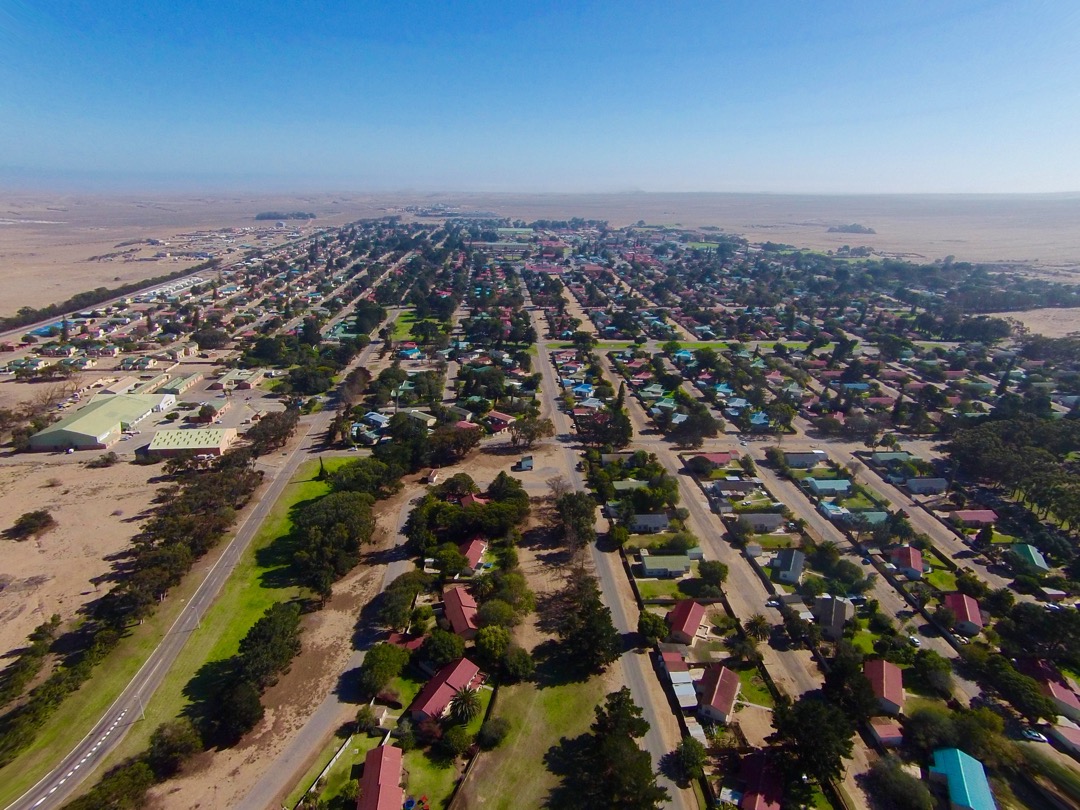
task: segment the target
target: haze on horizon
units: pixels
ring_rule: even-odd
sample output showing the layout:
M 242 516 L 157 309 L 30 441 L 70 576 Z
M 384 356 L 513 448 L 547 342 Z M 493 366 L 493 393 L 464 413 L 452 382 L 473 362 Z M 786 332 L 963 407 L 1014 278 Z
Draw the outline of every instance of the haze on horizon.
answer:
M 744 8 L 718 3 L 349 3 L 155 2 L 58 0 L 47 4 L 0 0 L 0 181 L 10 188 L 173 190 L 358 190 L 611 192 L 632 190 L 805 193 L 1051 193 L 1080 191 L 1080 6 L 1066 0 L 1031 2 L 766 3 Z

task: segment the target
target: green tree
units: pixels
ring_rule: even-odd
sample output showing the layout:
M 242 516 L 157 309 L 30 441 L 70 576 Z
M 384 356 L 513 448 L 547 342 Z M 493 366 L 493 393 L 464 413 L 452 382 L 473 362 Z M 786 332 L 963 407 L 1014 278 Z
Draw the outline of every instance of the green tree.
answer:
M 779 703 L 774 712 L 774 726 L 777 732 L 769 739 L 789 746 L 801 771 L 823 782 L 840 778 L 843 768 L 843 759 L 851 756 L 854 728 L 847 716 L 840 708 L 812 697 L 803 697 L 793 704 Z
M 419 652 L 421 657 L 431 664 L 434 668 L 438 669 L 464 656 L 464 640 L 454 633 L 437 628 L 424 640 Z
M 535 672 L 535 661 L 528 651 L 520 647 L 512 646 L 505 655 L 503 662 L 503 668 L 506 676 L 511 682 L 531 680 Z
M 772 623 L 762 614 L 758 613 L 751 616 L 744 625 L 747 635 L 759 641 L 764 641 L 770 637 L 772 630 Z
M 698 576 L 705 584 L 714 586 L 718 588 L 721 587 L 728 577 L 729 570 L 727 565 L 719 561 L 706 560 L 699 563 Z
M 900 763 L 894 757 L 886 757 L 875 762 L 871 767 L 867 778 L 875 796 L 889 807 L 898 810 L 932 810 L 934 806 L 933 798 L 924 784 L 918 779 L 903 769 Z
M 511 640 L 509 631 L 505 628 L 500 626 L 489 626 L 480 628 L 475 639 L 477 654 L 482 662 L 492 668 L 499 663 L 504 657 L 509 649 Z
M 374 696 L 402 672 L 409 660 L 409 652 L 403 648 L 384 642 L 375 645 L 366 653 L 360 669 L 359 678 L 360 687 L 364 694 Z
M 647 645 L 652 645 L 666 638 L 668 634 L 668 627 L 666 621 L 660 616 L 647 610 L 643 610 L 639 615 L 638 626 L 638 633 L 642 635 Z
M 482 708 L 480 697 L 477 690 L 464 687 L 455 692 L 449 704 L 449 714 L 452 721 L 462 725 L 467 724 L 479 715 Z
M 187 759 L 203 750 L 203 742 L 196 728 L 189 718 L 183 717 L 159 725 L 151 735 L 147 756 L 147 760 L 158 779 L 165 779 L 176 773 Z
M 692 737 L 684 737 L 675 749 L 675 758 L 679 768 L 686 779 L 700 779 L 704 774 L 704 767 L 707 760 L 707 754 L 704 746 L 696 739 Z

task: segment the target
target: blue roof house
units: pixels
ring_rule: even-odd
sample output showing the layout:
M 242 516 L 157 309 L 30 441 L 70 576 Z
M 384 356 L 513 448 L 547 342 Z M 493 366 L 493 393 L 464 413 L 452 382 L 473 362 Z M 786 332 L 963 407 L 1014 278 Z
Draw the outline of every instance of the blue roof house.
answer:
M 847 494 L 851 489 L 851 481 L 842 479 L 818 479 L 809 477 L 803 480 L 808 489 L 814 494 L 820 496 L 835 496 Z
M 948 788 L 950 807 L 956 810 L 996 810 L 996 805 L 982 763 L 961 750 L 954 748 L 936 750 L 934 754 L 934 763 L 929 769 L 931 779 L 945 782 Z

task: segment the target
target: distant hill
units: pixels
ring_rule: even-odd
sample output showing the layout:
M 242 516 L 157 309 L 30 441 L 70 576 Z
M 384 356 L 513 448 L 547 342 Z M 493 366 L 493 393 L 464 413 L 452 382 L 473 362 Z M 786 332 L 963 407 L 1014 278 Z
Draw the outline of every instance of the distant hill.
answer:
M 864 234 L 877 234 L 874 229 L 855 223 L 853 224 L 829 227 L 828 230 L 829 233 Z
M 255 220 L 307 220 L 316 218 L 315 213 L 303 212 L 293 212 L 287 213 L 272 211 L 262 212 L 255 215 Z

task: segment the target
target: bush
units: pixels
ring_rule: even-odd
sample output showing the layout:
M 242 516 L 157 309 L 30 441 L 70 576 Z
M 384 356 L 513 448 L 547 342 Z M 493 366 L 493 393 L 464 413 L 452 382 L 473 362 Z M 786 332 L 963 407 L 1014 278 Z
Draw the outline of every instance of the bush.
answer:
M 6 533 L 9 538 L 21 541 L 34 537 L 35 538 L 58 525 L 56 521 L 46 508 L 25 513 L 20 516 Z
M 503 667 L 507 680 L 511 682 L 525 681 L 531 679 L 535 672 L 535 663 L 529 652 L 520 647 L 511 647 L 506 654 L 503 661 Z
M 891 757 L 874 762 L 866 779 L 873 789 L 872 793 L 890 807 L 900 810 L 932 810 L 934 803 L 930 793 L 922 782 L 902 769 L 897 761 Z
M 363 705 L 358 710 L 356 716 L 356 721 L 358 730 L 370 734 L 380 727 L 374 709 L 369 705 Z
M 402 672 L 409 659 L 409 652 L 403 648 L 383 642 L 372 647 L 366 654 L 360 672 L 360 685 L 365 694 L 373 695 L 378 693 Z
M 457 725 L 447 729 L 439 743 L 439 747 L 448 755 L 455 758 L 462 756 L 469 750 L 473 743 L 473 737 L 469 734 L 464 726 Z
M 185 717 L 158 725 L 151 737 L 147 759 L 157 778 L 163 779 L 175 774 L 186 760 L 203 749 L 202 739 L 190 719 Z
M 510 729 L 510 722 L 505 718 L 498 717 L 489 719 L 483 723 L 477 736 L 477 742 L 483 750 L 491 750 L 499 746 L 503 741 L 507 735 Z

